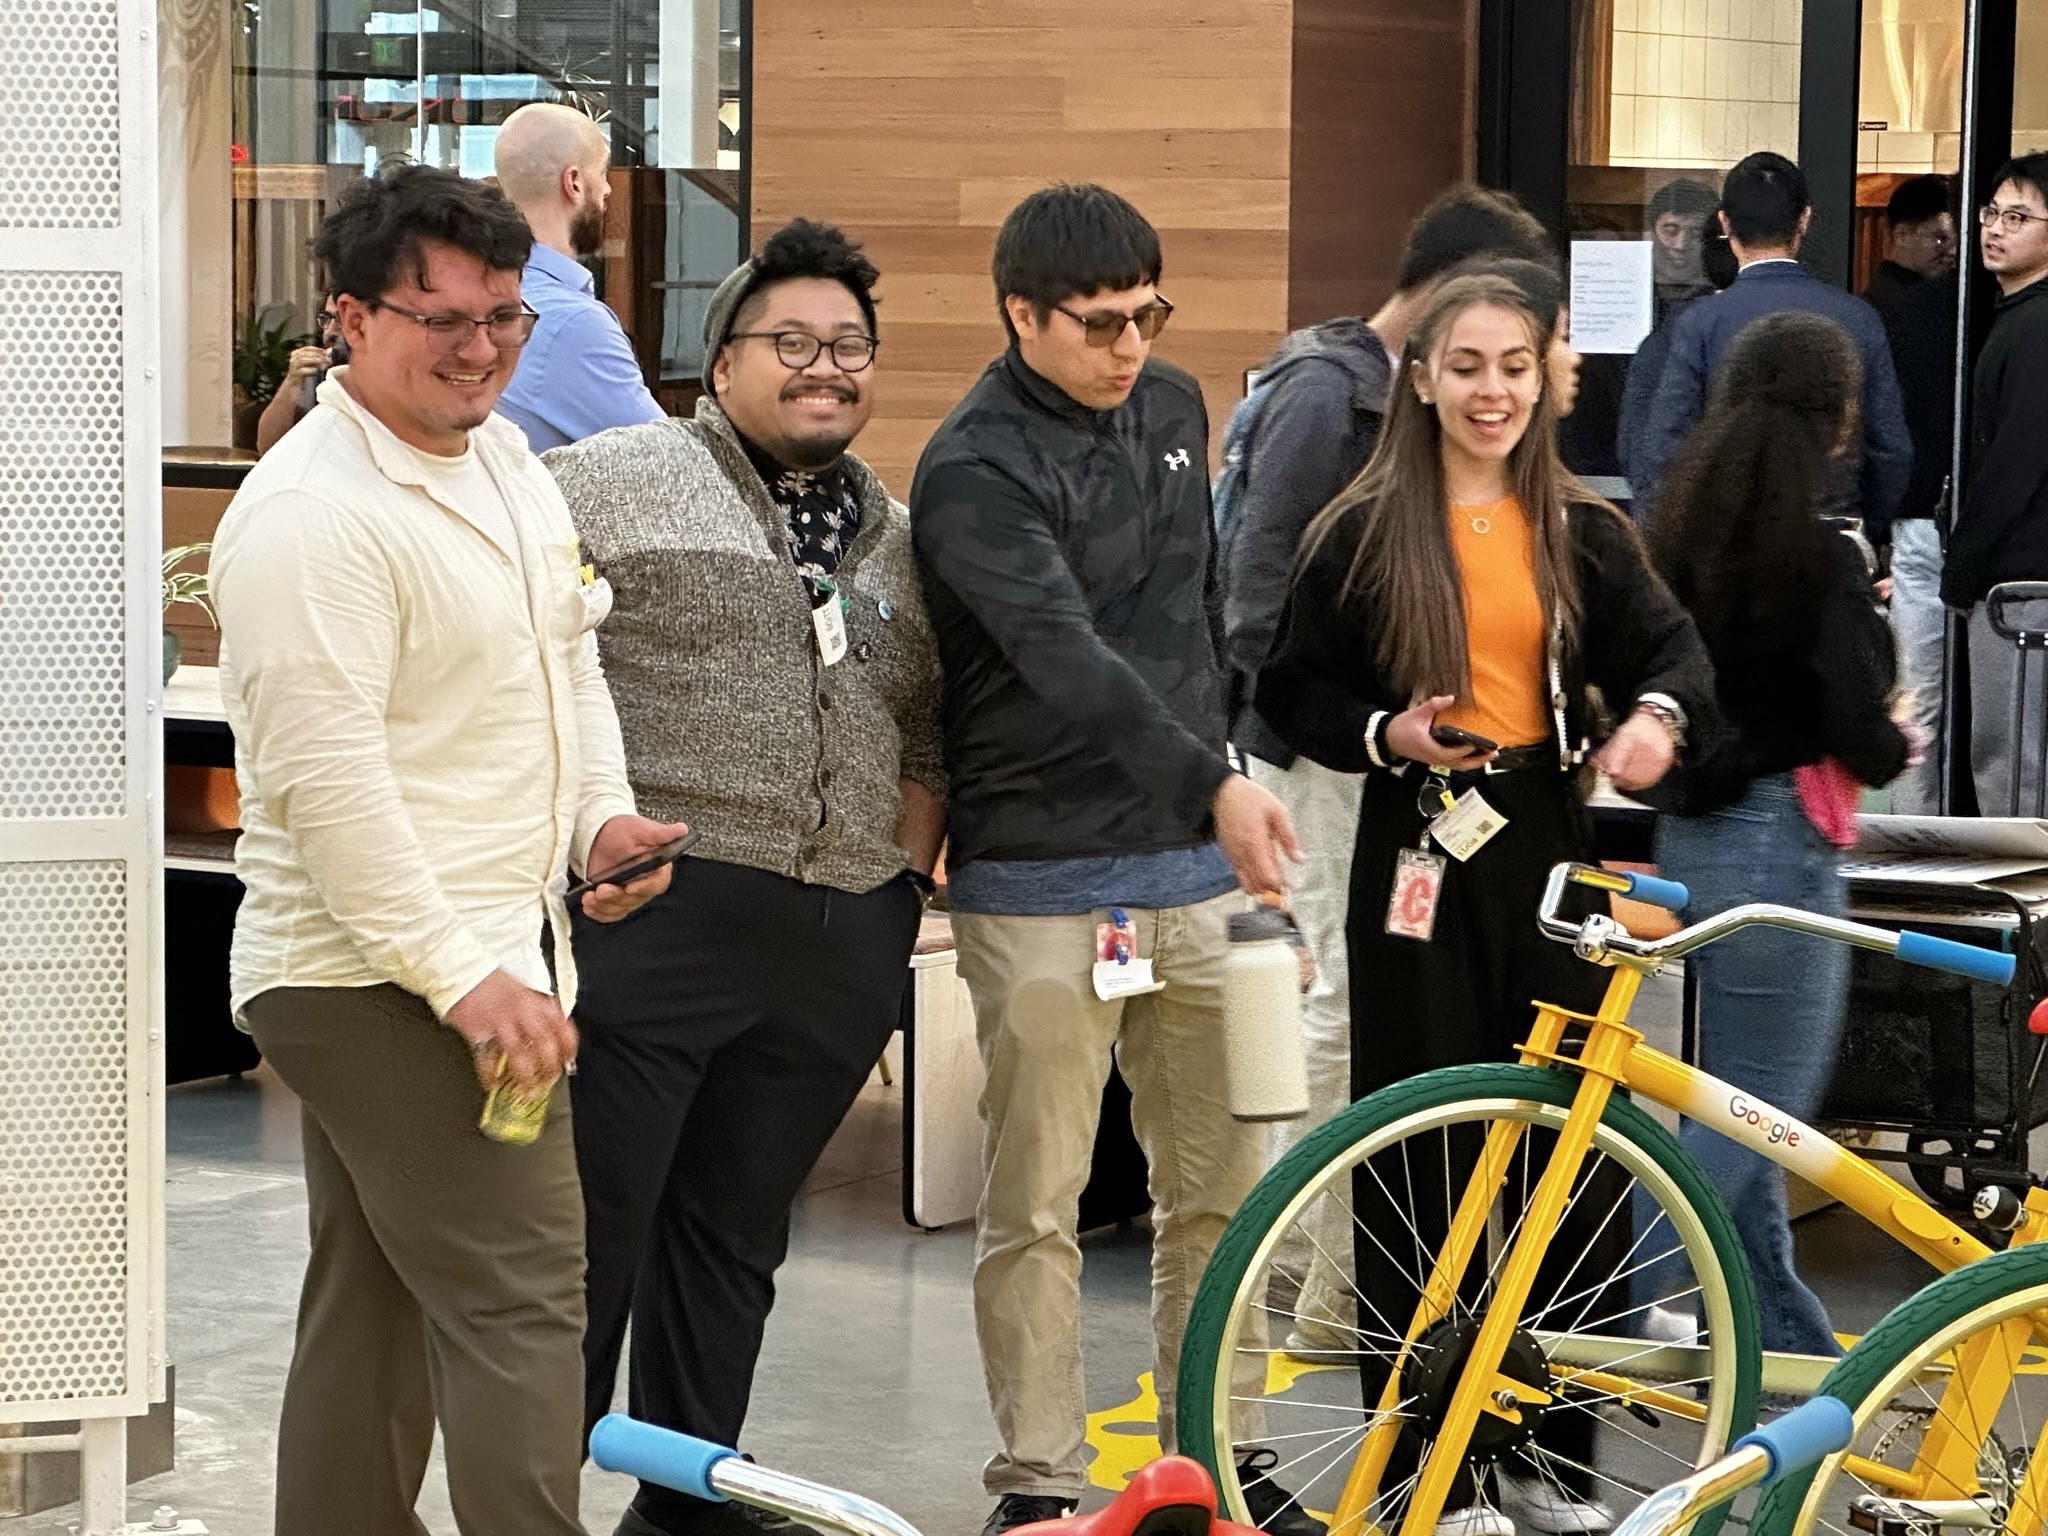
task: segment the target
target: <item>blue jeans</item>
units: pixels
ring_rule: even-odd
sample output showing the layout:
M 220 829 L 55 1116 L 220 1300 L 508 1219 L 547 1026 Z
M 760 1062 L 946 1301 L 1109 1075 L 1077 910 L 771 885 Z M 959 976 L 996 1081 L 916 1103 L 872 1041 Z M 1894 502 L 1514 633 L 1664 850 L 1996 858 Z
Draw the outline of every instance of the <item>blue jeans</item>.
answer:
M 1751 929 L 1725 939 L 1690 957 L 1699 999 L 1699 1064 L 1706 1072 L 1763 1097 L 1797 1120 L 1810 1121 L 1820 1107 L 1835 1061 L 1843 1025 L 1849 976 L 1849 950 L 1833 941 L 1776 930 Z M 1684 917 L 1692 922 L 1749 901 L 1775 902 L 1839 917 L 1846 911 L 1838 854 L 1805 817 L 1790 774 L 1755 779 L 1736 803 L 1698 818 L 1660 817 L 1655 837 L 1659 872 L 1688 885 L 1692 897 Z M 1756 1282 L 1763 1348 L 1829 1356 L 1840 1354 L 1823 1305 L 1794 1271 L 1783 1173 L 1775 1163 L 1688 1119 L 1681 1129 L 1682 1144 L 1709 1172 L 1733 1216 Z

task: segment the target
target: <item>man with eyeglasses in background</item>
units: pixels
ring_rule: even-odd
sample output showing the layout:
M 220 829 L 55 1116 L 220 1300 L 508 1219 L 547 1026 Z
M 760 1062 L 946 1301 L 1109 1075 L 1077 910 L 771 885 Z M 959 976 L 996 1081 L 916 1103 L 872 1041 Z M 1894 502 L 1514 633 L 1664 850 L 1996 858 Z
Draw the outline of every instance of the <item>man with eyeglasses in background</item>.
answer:
M 665 414 L 648 388 L 640 364 L 615 313 L 595 296 L 593 275 L 581 262 L 602 251 L 609 186 L 609 149 L 601 128 L 582 112 L 562 103 L 533 102 L 508 115 L 493 144 L 494 167 L 502 192 L 524 214 L 535 240 L 521 283 L 524 299 L 540 317 L 517 372 L 504 391 L 498 410 L 523 431 L 538 454 L 613 427 L 661 420 Z
M 223 637 L 221 680 L 242 795 L 237 867 L 244 889 L 230 958 L 233 1008 L 300 1105 L 311 1246 L 278 1435 L 275 1531 L 290 1536 L 341 1526 L 361 1536 L 418 1536 L 414 1507 L 439 1420 L 452 1505 L 463 1536 L 578 1536 L 583 1229 L 567 1095 L 556 1086 L 531 1145 L 482 1135 L 486 1091 L 505 1080 L 528 1100 L 554 1085 L 578 1051 L 565 873 L 614 869 L 685 830 L 634 815 L 617 721 L 591 636 L 600 608 L 579 571 L 575 530 L 552 479 L 492 408 L 533 325 L 517 287 L 531 235 L 499 192 L 441 169 L 402 164 L 343 192 L 314 242 L 352 360 L 327 374 L 312 412 L 249 473 L 216 533 L 210 571 Z M 668 883 L 665 869 L 623 888 L 602 884 L 579 904 L 585 919 L 615 921 Z
M 1980 813 L 2013 816 L 2031 807 L 2042 766 L 2042 680 L 2037 673 L 2020 708 L 2024 736 L 2015 742 L 2012 729 L 2019 654 L 2013 642 L 1992 630 L 1984 597 L 1999 582 L 2048 580 L 2048 301 L 2048 151 L 2017 156 L 2000 169 L 1991 201 L 1979 213 L 1979 247 L 1985 267 L 2001 288 L 1992 328 L 1974 368 L 1968 465 L 1962 504 L 1950 541 L 1942 585 L 1942 600 L 1967 616 L 1971 701 L 1971 757 Z M 2007 622 L 2038 631 L 2048 627 L 2048 603 L 2013 604 Z M 2012 778 L 2015 753 L 2020 762 L 2021 799 L 2014 804 Z
M 622 1341 L 631 1318 L 630 1405 L 637 1418 L 727 1445 L 738 1444 L 795 1197 L 893 1032 L 944 822 L 937 658 L 915 568 L 906 511 L 849 449 L 873 412 L 876 268 L 838 228 L 798 218 L 775 233 L 713 293 L 703 330 L 709 390 L 692 419 L 621 428 L 546 455 L 614 603 L 598 639 L 620 714 L 634 794 L 702 833 L 668 891 L 621 928 L 576 925 L 577 961 L 591 977 L 578 1014 L 584 1040 L 574 1092 L 589 1252 L 585 1427 L 610 1408 Z M 619 1536 L 753 1536 L 763 1516 L 738 1503 L 706 1502 L 644 1483 L 618 1528 Z
M 1907 178 L 1892 191 L 1885 209 L 1887 253 L 1863 291 L 1863 296 L 1885 319 L 1904 296 L 1918 285 L 1954 271 L 1957 261 L 1957 229 L 1952 204 L 1955 195 L 1948 177 L 1931 174 Z
M 971 993 L 984 1066 L 984 1157 L 974 1282 L 977 1335 L 1002 1450 L 984 1468 L 984 1488 L 998 1499 L 983 1536 L 1072 1512 L 1086 1485 L 1077 1216 L 1112 1055 L 1132 1093 L 1132 1124 L 1149 1163 L 1154 1225 L 1152 1304 L 1160 1440 L 1173 1447 L 1174 1376 L 1188 1305 L 1222 1227 L 1262 1172 L 1263 1129 L 1233 1121 L 1222 1099 L 1226 923 L 1250 892 L 1282 892 L 1281 851 L 1301 857 L 1282 804 L 1226 759 L 1220 608 L 1207 479 L 1208 421 L 1197 382 L 1148 354 L 1173 308 L 1161 293 L 1158 234 L 1130 202 L 1099 185 L 1058 185 L 1030 195 L 1009 214 L 996 238 L 992 277 L 1009 344 L 929 440 L 912 483 L 912 527 L 943 664 L 951 811 L 948 888 L 960 973 Z M 1270 1477 L 1276 1453 L 1247 1448 L 1240 1475 L 1255 1519 L 1279 1536 L 1313 1536 L 1322 1529 Z M 1240 1392 L 1255 1397 L 1263 1385 L 1263 1360 Z M 1128 980 L 1136 962 L 1150 969 L 1150 984 Z

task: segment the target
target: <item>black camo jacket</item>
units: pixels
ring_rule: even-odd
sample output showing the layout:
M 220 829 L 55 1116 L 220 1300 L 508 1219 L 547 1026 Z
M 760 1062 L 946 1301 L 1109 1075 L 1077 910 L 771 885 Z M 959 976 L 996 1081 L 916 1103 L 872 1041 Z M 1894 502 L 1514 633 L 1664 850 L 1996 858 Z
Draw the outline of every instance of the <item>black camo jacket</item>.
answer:
M 931 438 L 920 459 L 910 495 L 912 537 L 943 669 L 942 722 L 950 782 L 949 861 L 1104 856 L 1194 846 L 1209 838 L 1209 803 L 1226 775 L 1220 610 L 1207 474 L 1208 421 L 1199 388 L 1189 374 L 1154 359 L 1146 365 L 1126 403 L 1110 412 L 1087 409 L 1025 365 L 1013 347 L 987 370 Z

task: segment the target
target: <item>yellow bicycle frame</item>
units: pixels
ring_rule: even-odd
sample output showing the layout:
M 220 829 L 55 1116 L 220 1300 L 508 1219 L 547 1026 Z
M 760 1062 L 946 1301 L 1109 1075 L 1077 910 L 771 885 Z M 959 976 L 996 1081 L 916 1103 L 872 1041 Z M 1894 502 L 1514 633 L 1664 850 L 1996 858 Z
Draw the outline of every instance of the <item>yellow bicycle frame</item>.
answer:
M 1406 1510 L 1398 1536 L 1430 1536 L 1482 1413 L 1520 1422 L 1520 1406 L 1548 1403 L 1552 1394 L 1502 1373 L 1505 1353 L 1612 1091 L 1618 1087 L 1724 1134 L 1820 1188 L 1940 1270 L 1954 1270 L 1992 1251 L 1925 1199 L 1831 1139 L 1749 1093 L 1648 1046 L 1625 1021 L 1646 967 L 1614 954 L 1610 981 L 1597 1014 L 1588 1016 L 1539 1002 L 1533 1029 L 1518 1051 L 1521 1064 L 1577 1071 L 1583 1079 L 1496 1283 L 1487 1312 Z M 1504 1184 L 1524 1125 L 1502 1120 L 1493 1125 L 1456 1211 L 1329 1524 L 1330 1536 L 1363 1536 L 1402 1423 L 1396 1414 L 1402 1371 L 1417 1340 L 1450 1312 L 1469 1264 L 1484 1241 L 1489 1211 Z M 1960 1349 L 1937 1411 L 1909 1473 L 1850 1456 L 1850 1472 L 1904 1500 L 1966 1498 L 1976 1490 L 1979 1447 L 1949 1426 L 1990 1422 L 2030 1336 L 2048 1340 L 2048 1317 L 2016 1320 Z M 2048 1424 L 2013 1504 L 2012 1530 L 2036 1530 L 2048 1509 Z M 2048 1239 L 2048 1191 L 2031 1189 L 2014 1244 Z M 1568 1369 L 1569 1378 L 1615 1390 L 1627 1382 L 1585 1370 Z M 1586 1038 L 1573 1055 L 1564 1054 L 1565 1033 L 1575 1023 L 1585 1026 Z

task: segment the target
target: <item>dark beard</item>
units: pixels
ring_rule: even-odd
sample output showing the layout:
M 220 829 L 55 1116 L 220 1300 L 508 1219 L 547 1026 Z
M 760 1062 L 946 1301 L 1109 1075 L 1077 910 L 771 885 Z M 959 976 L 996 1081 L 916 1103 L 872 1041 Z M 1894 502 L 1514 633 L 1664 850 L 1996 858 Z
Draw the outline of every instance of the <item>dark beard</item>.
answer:
M 568 229 L 568 237 L 574 254 L 579 258 L 595 256 L 602 250 L 604 239 L 604 212 L 598 205 L 585 202 L 572 217 Z

